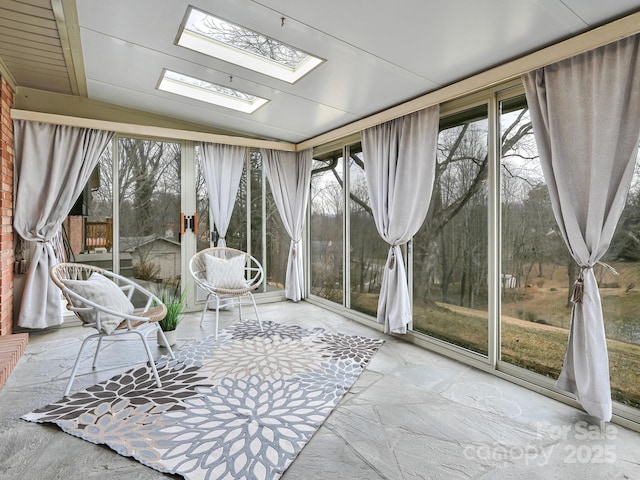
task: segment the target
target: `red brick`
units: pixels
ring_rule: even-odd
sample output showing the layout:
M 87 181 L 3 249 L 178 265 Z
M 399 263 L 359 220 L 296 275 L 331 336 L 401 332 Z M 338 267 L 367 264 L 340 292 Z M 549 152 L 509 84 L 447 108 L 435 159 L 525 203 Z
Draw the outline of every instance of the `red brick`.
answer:
M 13 201 L 13 170 L 14 160 L 13 155 L 14 149 L 13 124 L 10 114 L 10 109 L 13 105 L 14 93 L 4 78 L 0 74 L 0 144 L 2 151 L 0 158 L 0 336 L 12 334 L 13 300 L 13 276 L 14 246 L 12 209 Z M 0 368 L 0 377 L 9 374 Z

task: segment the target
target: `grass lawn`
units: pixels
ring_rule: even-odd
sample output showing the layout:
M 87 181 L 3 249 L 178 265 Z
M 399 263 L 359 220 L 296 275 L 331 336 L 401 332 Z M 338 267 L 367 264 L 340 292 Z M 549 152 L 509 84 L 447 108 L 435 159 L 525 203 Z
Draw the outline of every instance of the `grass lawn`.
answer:
M 569 287 L 565 267 L 545 265 L 543 269 L 546 277 L 532 277 L 531 283 L 520 289 L 506 289 L 502 300 L 501 349 L 501 359 L 506 362 L 549 377 L 556 380 L 562 368 L 568 337 L 571 309 L 567 302 Z M 611 263 L 621 275 L 614 276 L 608 271 L 597 267 L 596 274 L 599 283 L 608 342 L 612 395 L 615 400 L 640 409 L 640 269 L 636 263 Z M 414 330 L 481 354 L 487 355 L 488 345 L 487 311 L 465 308 L 449 304 L 426 301 L 423 305 L 414 304 Z M 378 294 L 350 292 L 352 309 L 374 316 L 377 310 Z
M 502 339 L 501 353 L 503 361 L 555 379 L 558 377 L 563 363 L 568 337 L 568 329 L 510 318 L 503 318 L 501 327 Z M 487 355 L 487 313 L 482 311 L 470 312 L 455 306 L 442 307 L 434 304 L 414 308 L 414 326 L 415 330 L 479 353 Z M 608 340 L 612 395 L 613 399 L 625 404 L 640 408 L 640 345 Z

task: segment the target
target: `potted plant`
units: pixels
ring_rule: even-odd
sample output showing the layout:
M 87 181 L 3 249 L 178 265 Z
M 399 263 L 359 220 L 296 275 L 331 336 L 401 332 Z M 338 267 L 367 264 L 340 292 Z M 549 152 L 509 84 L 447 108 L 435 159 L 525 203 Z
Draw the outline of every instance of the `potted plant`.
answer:
M 176 345 L 177 335 L 176 329 L 181 319 L 181 315 L 186 301 L 186 289 L 181 293 L 179 293 L 179 285 L 173 288 L 164 287 L 158 296 L 167 308 L 167 312 L 163 320 L 158 321 L 170 346 Z M 159 346 L 166 347 L 158 331 L 157 339 Z

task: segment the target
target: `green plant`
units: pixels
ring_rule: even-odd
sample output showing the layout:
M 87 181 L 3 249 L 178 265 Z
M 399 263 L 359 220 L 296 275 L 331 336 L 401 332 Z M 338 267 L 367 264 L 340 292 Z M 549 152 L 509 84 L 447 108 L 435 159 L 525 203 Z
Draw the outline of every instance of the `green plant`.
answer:
M 167 309 L 167 312 L 164 318 L 159 323 L 163 331 L 171 331 L 176 329 L 181 319 L 181 314 L 185 304 L 186 298 L 186 289 L 179 294 L 179 286 L 172 288 L 165 287 L 160 292 L 158 296 Z

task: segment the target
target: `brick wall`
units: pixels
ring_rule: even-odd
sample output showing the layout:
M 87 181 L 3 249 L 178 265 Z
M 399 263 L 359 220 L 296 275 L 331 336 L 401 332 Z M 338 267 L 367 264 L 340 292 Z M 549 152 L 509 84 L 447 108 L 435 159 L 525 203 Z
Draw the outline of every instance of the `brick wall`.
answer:
M 0 189 L 0 336 L 11 335 L 13 326 L 13 283 L 14 261 L 14 242 L 12 222 L 13 218 L 13 182 L 14 150 L 13 125 L 10 116 L 10 110 L 13 105 L 13 92 L 9 84 L 0 75 Z
M 14 147 L 13 126 L 10 116 L 10 110 L 13 105 L 13 91 L 4 78 L 0 74 L 0 390 L 3 386 L 26 348 L 28 340 L 28 333 L 13 334 L 14 259 L 13 212 Z
M 75 254 L 83 253 L 84 248 L 84 219 L 82 216 L 70 215 L 64 220 L 63 225 L 66 232 L 71 250 Z

